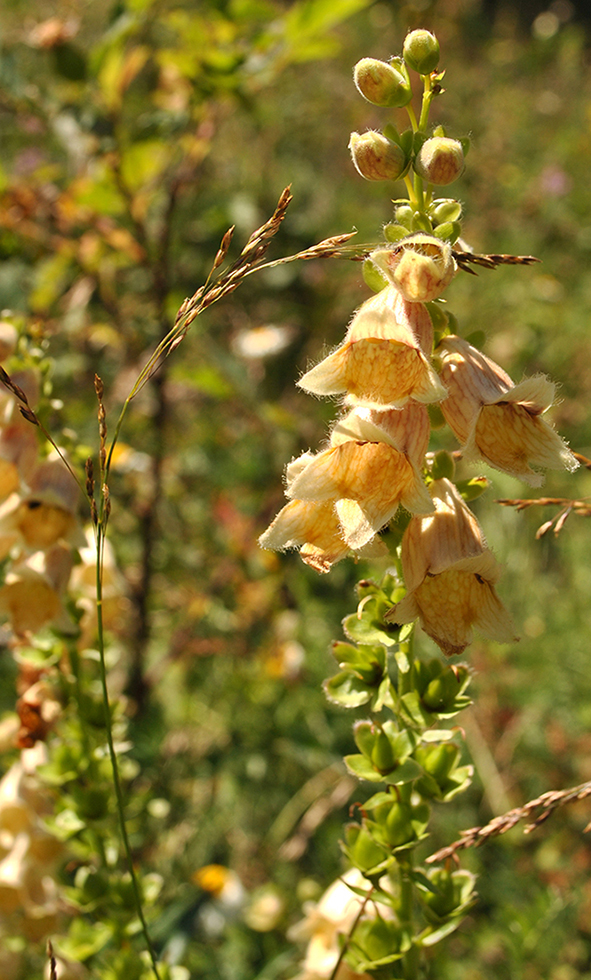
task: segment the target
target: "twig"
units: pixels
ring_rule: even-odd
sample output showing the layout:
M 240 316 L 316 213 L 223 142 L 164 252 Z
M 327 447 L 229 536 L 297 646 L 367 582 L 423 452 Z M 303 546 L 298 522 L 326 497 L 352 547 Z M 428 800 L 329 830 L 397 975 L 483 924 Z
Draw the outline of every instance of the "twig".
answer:
M 528 834 L 548 819 L 555 810 L 568 804 L 591 796 L 591 780 L 578 786 L 562 791 L 549 791 L 521 806 L 513 809 L 500 816 L 496 817 L 484 826 L 471 828 L 462 832 L 461 838 L 450 845 L 439 850 L 426 859 L 426 863 L 442 862 L 464 849 L 480 846 L 491 838 L 504 834 L 522 821 L 530 819 L 536 810 L 542 810 L 524 829 L 524 833 Z M 584 832 L 591 830 L 591 823 L 584 828 Z

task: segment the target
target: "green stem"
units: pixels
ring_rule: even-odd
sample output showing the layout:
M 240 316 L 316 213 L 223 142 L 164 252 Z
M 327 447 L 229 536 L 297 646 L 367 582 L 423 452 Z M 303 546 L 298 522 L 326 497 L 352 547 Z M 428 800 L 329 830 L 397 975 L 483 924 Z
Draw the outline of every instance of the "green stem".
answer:
M 422 98 L 421 111 L 418 126 L 418 130 L 422 132 L 426 131 L 433 93 L 432 84 L 430 75 L 426 75 L 424 78 L 424 89 Z
M 414 110 L 413 111 L 412 105 L 408 104 L 406 108 L 411 124 L 413 132 L 417 132 L 419 127 Z
M 414 885 L 409 874 L 412 864 L 412 855 L 399 863 L 399 876 L 400 894 L 398 914 L 401 925 L 412 937 L 413 929 L 413 919 Z M 418 980 L 420 963 L 420 949 L 413 943 L 404 956 L 402 962 L 405 980 Z
M 416 200 L 414 186 L 410 177 L 407 173 L 404 178 L 404 181 L 408 191 L 409 197 L 410 202 L 416 204 Z
M 105 540 L 104 533 L 103 515 L 102 514 L 97 527 L 96 597 L 98 646 L 100 658 L 100 672 L 108 747 L 111 764 L 121 835 L 131 880 L 136 908 L 156 979 L 161 980 L 153 947 L 144 914 L 138 881 L 133 864 L 133 859 L 125 820 L 124 805 L 118 762 L 113 739 L 110 704 L 108 692 L 106 671 L 103 614 L 102 579 L 104 544 Z

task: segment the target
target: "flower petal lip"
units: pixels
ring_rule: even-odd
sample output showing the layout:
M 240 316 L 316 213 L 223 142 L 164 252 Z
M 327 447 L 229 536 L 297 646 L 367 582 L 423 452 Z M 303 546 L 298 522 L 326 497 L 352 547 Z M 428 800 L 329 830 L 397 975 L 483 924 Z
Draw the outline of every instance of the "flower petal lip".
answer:
M 442 479 L 433 482 L 430 491 L 435 507 L 435 514 L 426 517 L 416 516 L 412 518 L 404 534 L 402 546 L 402 567 L 408 594 L 385 615 L 386 621 L 401 624 L 419 619 L 423 628 L 435 641 L 447 656 L 461 653 L 473 638 L 473 627 L 486 636 L 501 642 L 510 642 L 516 639 L 513 622 L 496 594 L 494 587 L 501 569 L 487 546 L 480 526 L 450 480 Z
M 293 548 L 300 548 L 300 555 L 305 562 L 320 572 L 327 572 L 333 564 L 344 558 L 350 549 L 348 544 L 344 541 L 333 501 L 316 502 L 311 501 L 291 500 L 277 515 L 269 527 L 259 538 L 259 545 L 270 550 L 285 550 Z
M 541 416 L 554 403 L 556 386 L 543 375 L 528 378 L 516 385 L 500 367 L 461 338 L 451 336 L 444 339 L 438 350 L 442 360 L 441 377 L 449 392 L 449 397 L 442 405 L 442 411 L 450 427 L 462 445 L 466 460 L 483 459 L 495 468 L 519 478 L 533 486 L 541 486 L 544 477 L 531 467 L 574 470 L 578 462 L 563 440 Z
M 440 647 L 445 656 L 460 655 L 473 640 L 473 628 L 495 642 L 509 643 L 517 640 L 513 621 L 498 597 L 491 580 L 484 577 L 482 571 L 487 562 L 487 553 L 476 558 L 467 560 L 455 567 L 433 576 L 428 576 L 414 592 L 408 595 L 387 614 L 388 621 L 402 624 L 419 618 L 422 627 Z

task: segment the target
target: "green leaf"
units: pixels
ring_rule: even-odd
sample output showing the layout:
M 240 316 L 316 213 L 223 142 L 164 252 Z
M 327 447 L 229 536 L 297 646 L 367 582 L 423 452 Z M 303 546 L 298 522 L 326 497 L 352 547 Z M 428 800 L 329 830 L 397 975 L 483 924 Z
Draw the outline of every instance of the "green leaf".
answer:
M 58 953 L 62 954 L 67 959 L 78 961 L 83 961 L 101 950 L 111 939 L 114 933 L 115 925 L 102 922 L 92 922 L 80 917 L 72 920 L 67 937 L 55 939 L 54 944 Z
M 373 690 L 351 671 L 343 671 L 324 681 L 323 688 L 328 699 L 332 702 L 349 708 L 358 707 L 368 702 L 372 696 Z
M 345 763 L 350 772 L 358 778 L 373 782 L 383 782 L 386 778 L 376 771 L 369 759 L 362 755 L 355 754 L 346 756 L 344 758 Z
M 409 758 L 399 766 L 391 773 L 379 778 L 383 779 L 388 785 L 401 785 L 412 781 L 422 775 L 422 769 L 414 760 Z

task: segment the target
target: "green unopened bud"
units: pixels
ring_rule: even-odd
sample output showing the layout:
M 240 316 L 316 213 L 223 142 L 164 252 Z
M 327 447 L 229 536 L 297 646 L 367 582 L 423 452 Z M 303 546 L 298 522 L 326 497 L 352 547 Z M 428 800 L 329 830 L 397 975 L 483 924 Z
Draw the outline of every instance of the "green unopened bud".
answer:
M 369 131 L 363 134 L 352 133 L 349 145 L 354 165 L 362 177 L 371 180 L 396 180 L 404 174 L 407 166 L 407 160 L 403 150 L 380 133 L 375 131 Z
M 436 37 L 430 31 L 419 29 L 411 32 L 406 36 L 403 47 L 403 55 L 406 65 L 423 76 L 429 74 L 437 68 L 439 62 L 440 48 Z
M 427 708 L 436 711 L 444 711 L 451 708 L 455 699 L 459 693 L 461 684 L 451 667 L 449 667 L 429 683 L 422 696 L 423 702 Z
M 410 102 L 412 95 L 409 76 L 406 67 L 401 59 L 393 59 L 393 63 L 388 63 L 374 58 L 363 58 L 356 65 L 354 69 L 354 82 L 362 96 L 375 105 L 386 107 L 403 107 Z
M 464 172 L 464 152 L 460 142 L 446 137 L 432 137 L 423 143 L 414 161 L 414 169 L 419 176 L 435 185 L 442 186 L 449 184 L 457 179 Z
M 415 839 L 415 833 L 412 824 L 412 819 L 413 813 L 410 805 L 402 802 L 395 802 L 391 808 L 387 816 L 385 823 L 386 838 L 391 847 L 397 847 Z
M 432 207 L 428 210 L 436 224 L 440 224 L 444 222 L 456 222 L 461 218 L 462 208 L 461 203 L 453 199 L 439 199 L 434 201 Z
M 375 768 L 382 774 L 389 773 L 395 768 L 396 762 L 391 743 L 384 731 L 379 731 L 376 735 L 375 742 L 371 754 L 371 760 Z

